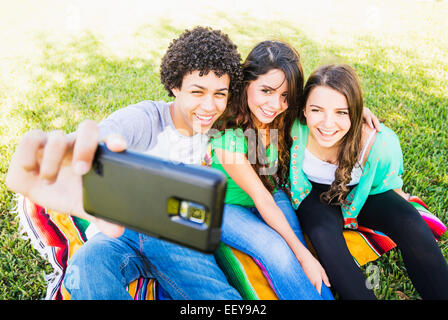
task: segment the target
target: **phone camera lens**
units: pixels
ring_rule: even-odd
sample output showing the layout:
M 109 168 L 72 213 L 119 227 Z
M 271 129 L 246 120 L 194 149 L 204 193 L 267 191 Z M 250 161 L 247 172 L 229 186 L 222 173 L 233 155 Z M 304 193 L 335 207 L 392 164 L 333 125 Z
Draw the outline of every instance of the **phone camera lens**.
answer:
M 204 206 L 199 204 L 188 201 L 182 201 L 181 204 L 179 212 L 181 217 L 188 220 L 198 223 L 203 223 L 205 222 L 206 214 L 206 210 Z

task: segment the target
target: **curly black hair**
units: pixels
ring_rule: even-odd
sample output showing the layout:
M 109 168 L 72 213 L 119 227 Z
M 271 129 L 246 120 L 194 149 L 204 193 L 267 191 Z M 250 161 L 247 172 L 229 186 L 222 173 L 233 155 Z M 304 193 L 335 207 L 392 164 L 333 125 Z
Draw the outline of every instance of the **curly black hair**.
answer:
M 181 88 L 183 78 L 187 73 L 195 71 L 200 71 L 200 76 L 205 75 L 212 71 L 219 77 L 227 73 L 230 78 L 230 94 L 237 94 L 242 80 L 241 57 L 237 50 L 237 46 L 233 43 L 227 35 L 218 30 L 214 30 L 208 27 L 202 27 L 198 26 L 191 30 L 187 30 L 171 42 L 161 62 L 161 81 L 168 92 L 169 96 L 174 96 L 171 89 L 176 88 Z

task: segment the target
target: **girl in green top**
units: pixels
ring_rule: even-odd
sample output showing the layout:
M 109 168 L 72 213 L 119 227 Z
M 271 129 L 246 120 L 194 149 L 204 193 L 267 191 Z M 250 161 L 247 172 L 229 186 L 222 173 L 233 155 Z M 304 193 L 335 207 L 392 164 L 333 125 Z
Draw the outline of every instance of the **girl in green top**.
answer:
M 294 123 L 291 133 L 293 140 L 290 169 L 291 197 L 303 230 L 308 236 L 328 275 L 333 287 L 343 299 L 375 299 L 375 294 L 367 286 L 362 273 L 349 252 L 342 232 L 344 228 L 355 228 L 359 225 L 385 233 L 395 242 L 400 250 L 409 275 L 421 297 L 428 299 L 448 299 L 448 266 L 429 228 L 417 210 L 401 196 L 403 161 L 398 137 L 388 128 L 382 125 L 379 133 L 362 123 L 363 102 L 361 89 L 355 71 L 347 65 L 331 65 L 319 68 L 309 78 L 305 86 L 298 120 Z
M 280 299 L 333 299 L 325 272 L 318 261 L 306 248 L 297 218 L 289 198 L 282 189 L 288 182 L 289 160 L 289 151 L 292 141 L 289 131 L 297 115 L 297 106 L 302 92 L 303 84 L 303 74 L 297 53 L 286 44 L 274 41 L 264 41 L 253 48 L 243 65 L 244 84 L 238 96 L 234 97 L 226 109 L 227 114 L 220 133 L 211 139 L 212 167 L 222 170 L 228 177 L 222 228 L 222 242 L 249 254 L 258 261 L 264 270 L 275 292 Z

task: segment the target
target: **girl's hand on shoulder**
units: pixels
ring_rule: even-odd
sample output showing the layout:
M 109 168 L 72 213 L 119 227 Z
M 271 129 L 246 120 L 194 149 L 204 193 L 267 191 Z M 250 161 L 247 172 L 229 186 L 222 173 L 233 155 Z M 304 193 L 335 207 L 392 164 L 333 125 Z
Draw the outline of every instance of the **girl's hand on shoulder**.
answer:
M 379 132 L 380 130 L 381 132 L 380 126 L 380 122 L 378 119 L 369 108 L 365 107 L 363 109 L 363 119 L 364 121 L 370 128 L 375 129 Z

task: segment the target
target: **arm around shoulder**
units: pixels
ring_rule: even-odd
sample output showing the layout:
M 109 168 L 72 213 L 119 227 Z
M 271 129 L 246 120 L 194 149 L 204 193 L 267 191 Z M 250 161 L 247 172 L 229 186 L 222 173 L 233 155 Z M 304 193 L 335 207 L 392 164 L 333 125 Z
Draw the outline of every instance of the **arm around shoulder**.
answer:
M 380 190 L 393 189 L 398 189 L 402 187 L 403 183 L 401 176 L 403 172 L 403 155 L 398 136 L 388 127 L 382 126 L 382 131 L 378 133 L 373 147 L 371 153 L 373 154 L 369 155 L 370 163 L 377 162 L 374 183 L 374 187 Z

